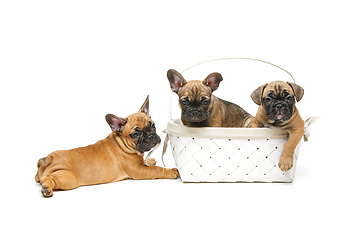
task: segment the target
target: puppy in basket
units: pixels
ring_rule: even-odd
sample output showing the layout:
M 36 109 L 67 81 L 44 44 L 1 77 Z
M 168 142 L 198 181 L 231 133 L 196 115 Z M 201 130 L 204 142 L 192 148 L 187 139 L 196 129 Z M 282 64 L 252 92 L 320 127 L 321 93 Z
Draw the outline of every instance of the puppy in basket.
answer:
M 183 124 L 190 127 L 250 127 L 253 117 L 243 109 L 235 104 L 221 99 L 212 94 L 219 86 L 220 83 L 223 79 L 221 74 L 215 72 L 210 74 L 202 81 L 195 80 L 187 82 L 181 74 L 175 70 L 171 69 L 167 71 L 167 77 L 170 84 L 170 88 L 179 96 L 179 105 L 182 111 L 181 118 Z
M 42 185 L 41 191 L 44 197 L 51 197 L 55 189 L 67 190 L 76 188 L 80 186 L 97 184 L 114 182 L 126 179 L 176 179 L 179 175 L 177 168 L 169 169 L 155 166 L 155 159 L 148 159 L 146 165 L 143 158 L 144 152 L 148 151 L 160 142 L 160 138 L 157 134 L 154 122 L 151 119 L 149 113 L 149 100 L 148 96 L 138 113 L 132 114 L 126 118 L 120 118 L 111 114 L 106 115 L 106 120 L 113 132 L 106 138 L 90 146 L 64 151 L 56 151 L 38 161 L 38 170 L 34 180 Z
M 261 128 L 263 127 L 278 128 L 282 129 L 288 132 L 288 139 L 284 146 L 279 162 L 279 168 L 283 171 L 287 171 L 293 167 L 293 157 L 295 149 L 304 134 L 304 122 L 300 115 L 298 110 L 295 105 L 295 102 L 301 100 L 304 94 L 304 89 L 300 86 L 294 83 L 279 81 L 275 81 L 270 83 L 262 85 L 252 92 L 251 97 L 254 102 L 259 106 L 257 113 L 250 128 Z

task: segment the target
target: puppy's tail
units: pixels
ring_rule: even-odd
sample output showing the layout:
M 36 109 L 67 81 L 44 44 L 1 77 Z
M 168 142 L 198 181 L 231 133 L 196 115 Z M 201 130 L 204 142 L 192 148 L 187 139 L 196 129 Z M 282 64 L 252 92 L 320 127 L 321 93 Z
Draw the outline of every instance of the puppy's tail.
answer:
M 37 173 L 35 177 L 35 181 L 38 182 L 40 182 L 40 178 L 42 177 L 43 173 L 46 168 L 52 161 L 52 157 L 45 157 L 47 158 L 42 158 L 39 160 L 37 165 L 38 169 Z

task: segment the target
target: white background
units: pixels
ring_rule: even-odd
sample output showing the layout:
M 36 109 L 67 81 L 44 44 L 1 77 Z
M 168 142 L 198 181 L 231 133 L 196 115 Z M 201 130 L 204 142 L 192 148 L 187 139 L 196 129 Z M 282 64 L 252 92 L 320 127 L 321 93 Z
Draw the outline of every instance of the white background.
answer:
M 0 6 L 0 36 L 1 168 L 0 181 L 1 200 L 0 213 L 2 221 L 0 234 L 2 239 L 38 238 L 67 239 L 139 239 L 144 237 L 154 239 L 293 239 L 359 239 L 359 150 L 358 105 L 360 37 L 358 3 L 354 1 L 232 1 L 73 1 L 1 1 Z M 104 119 L 108 112 L 124 117 L 138 110 L 148 94 L 150 94 L 150 110 L 159 132 L 166 127 L 169 90 L 166 73 L 169 68 L 182 69 L 199 61 L 226 56 L 254 57 L 271 61 L 285 67 L 296 76 L 298 82 L 305 90 L 302 106 L 302 117 L 321 116 L 311 128 L 312 135 L 307 143 L 302 143 L 295 181 L 290 184 L 183 184 L 180 180 L 126 181 L 55 192 L 54 197 L 46 199 L 41 196 L 39 184 L 34 182 L 37 160 L 55 150 L 67 149 L 88 145 L 106 137 L 111 132 Z M 244 81 L 233 83 L 224 80 L 217 94 L 226 98 L 226 87 L 235 89 L 251 83 Z M 238 105 L 252 103 L 248 111 L 255 115 L 256 107 L 248 95 L 235 98 Z M 169 151 L 164 159 L 169 167 L 175 166 Z M 162 165 L 157 151 L 158 164 Z

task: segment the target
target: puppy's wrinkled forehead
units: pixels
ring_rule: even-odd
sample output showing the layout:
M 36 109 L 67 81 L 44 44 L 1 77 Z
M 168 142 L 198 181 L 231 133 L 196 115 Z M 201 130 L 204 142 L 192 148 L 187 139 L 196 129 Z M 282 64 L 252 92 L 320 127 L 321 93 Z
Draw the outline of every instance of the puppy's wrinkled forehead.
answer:
M 266 87 L 263 92 L 263 97 L 271 92 L 273 92 L 275 96 L 282 96 L 284 91 L 286 91 L 292 95 L 294 96 L 294 92 L 291 86 L 285 82 L 281 81 L 275 81 L 270 83 L 266 86 Z
M 189 100 L 190 101 L 196 101 L 194 100 L 201 101 L 202 96 L 208 99 L 209 99 L 212 93 L 211 89 L 202 83 L 202 81 L 195 80 L 187 82 L 181 89 L 180 89 L 178 94 L 180 97 L 180 99 L 183 99 L 187 97 Z
M 151 120 L 146 114 L 142 113 L 135 113 L 133 114 L 132 114 L 127 117 L 128 121 L 125 127 L 126 127 L 130 128 L 127 130 L 131 131 L 133 128 L 140 127 L 138 128 L 143 129 L 147 127 L 148 127 L 149 123 Z

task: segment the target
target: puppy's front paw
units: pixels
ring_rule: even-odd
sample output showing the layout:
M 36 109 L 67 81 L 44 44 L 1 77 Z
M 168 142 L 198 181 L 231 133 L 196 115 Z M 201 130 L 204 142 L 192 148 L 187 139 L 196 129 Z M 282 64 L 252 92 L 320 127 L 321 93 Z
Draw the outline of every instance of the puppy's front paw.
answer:
M 155 166 L 156 164 L 156 162 L 154 158 L 150 158 L 146 160 L 146 164 L 151 167 Z
M 287 157 L 281 156 L 279 162 L 278 167 L 279 165 L 279 167 L 282 171 L 286 171 L 290 170 L 293 166 L 293 157 Z
M 52 189 L 51 189 L 48 187 L 44 185 L 43 185 L 41 190 L 42 194 L 44 197 L 48 198 L 53 196 L 53 192 Z
M 175 179 L 177 179 L 180 175 L 177 169 L 175 168 L 173 168 L 170 170 L 171 172 L 170 178 Z

